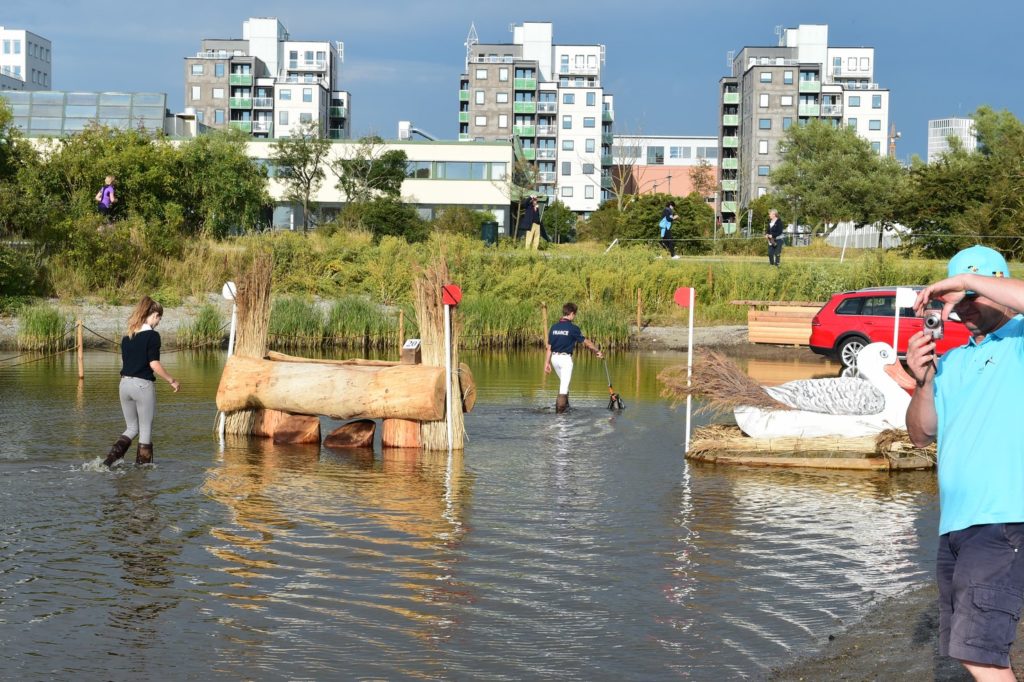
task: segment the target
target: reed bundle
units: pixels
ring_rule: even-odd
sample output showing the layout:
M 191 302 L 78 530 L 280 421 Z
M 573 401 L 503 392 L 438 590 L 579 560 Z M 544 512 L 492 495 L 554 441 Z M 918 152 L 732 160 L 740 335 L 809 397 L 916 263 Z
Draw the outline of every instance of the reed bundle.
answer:
M 268 333 L 271 305 L 271 287 L 273 268 L 273 260 L 270 254 L 261 252 L 255 256 L 249 268 L 238 281 L 236 297 L 237 313 L 236 338 L 233 352 L 237 355 L 256 358 L 262 358 L 268 352 Z M 252 431 L 256 411 L 249 409 L 232 412 L 226 415 L 225 432 L 229 434 L 249 435 Z
M 725 355 L 715 351 L 709 351 L 699 354 L 694 364 L 690 386 L 687 385 L 687 369 L 685 365 L 672 366 L 661 371 L 657 377 L 663 383 L 662 396 L 684 401 L 687 395 L 703 398 L 705 402 L 696 412 L 718 414 L 727 413 L 740 406 L 750 406 L 768 409 L 788 410 L 792 408 L 771 397 L 762 386 L 752 379 Z
M 424 364 L 443 367 L 445 363 L 445 351 L 444 308 L 441 298 L 442 287 L 451 282 L 448 266 L 443 258 L 439 258 L 435 264 L 424 269 L 415 278 L 413 286 L 415 312 L 420 334 L 422 360 Z M 457 309 L 453 309 L 451 315 L 451 329 L 452 352 L 451 365 L 453 369 L 451 393 L 456 404 L 452 405 L 453 434 L 451 447 L 456 451 L 464 448 L 464 422 L 460 386 L 457 370 L 459 366 L 458 342 L 461 326 Z M 421 429 L 421 442 L 424 450 L 448 450 L 447 426 L 445 420 L 422 422 Z

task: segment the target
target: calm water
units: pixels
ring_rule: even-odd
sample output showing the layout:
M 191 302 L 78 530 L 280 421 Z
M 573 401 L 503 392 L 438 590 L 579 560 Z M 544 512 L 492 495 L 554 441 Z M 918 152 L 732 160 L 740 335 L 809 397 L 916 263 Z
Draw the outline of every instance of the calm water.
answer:
M 78 386 L 73 357 L 0 368 L 0 666 L 6 679 L 201 679 L 708 680 L 760 678 L 769 667 L 810 652 L 879 602 L 930 580 L 937 514 L 934 475 L 765 471 L 687 465 L 682 456 L 683 414 L 658 397 L 657 371 L 686 357 L 670 353 L 616 356 L 610 371 L 628 409 L 609 413 L 603 365 L 589 357 L 578 364 L 570 414 L 553 415 L 555 377 L 543 378 L 541 354 L 466 356 L 476 375 L 480 400 L 467 420 L 468 446 L 462 457 L 331 451 L 314 446 L 271 446 L 261 441 L 216 443 L 213 400 L 223 355 L 167 355 L 163 362 L 185 387 L 176 396 L 161 382 L 154 440 L 156 467 L 105 471 L 95 465 L 124 426 L 116 397 L 118 358 L 110 353 L 87 353 L 85 384 Z M 819 364 L 763 363 L 779 380 L 832 371 Z

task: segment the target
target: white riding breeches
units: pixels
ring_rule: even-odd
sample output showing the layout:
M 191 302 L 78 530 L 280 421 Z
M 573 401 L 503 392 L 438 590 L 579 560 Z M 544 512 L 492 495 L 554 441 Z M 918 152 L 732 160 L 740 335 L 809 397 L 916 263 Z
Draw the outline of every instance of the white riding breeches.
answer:
M 550 362 L 555 373 L 558 377 L 560 381 L 559 394 L 568 394 L 573 368 L 573 360 L 572 355 L 566 354 L 552 353 Z

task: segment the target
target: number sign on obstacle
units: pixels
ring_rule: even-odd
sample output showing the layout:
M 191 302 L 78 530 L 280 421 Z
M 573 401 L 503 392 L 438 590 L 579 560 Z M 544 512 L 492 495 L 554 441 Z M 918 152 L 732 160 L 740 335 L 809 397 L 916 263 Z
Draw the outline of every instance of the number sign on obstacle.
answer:
M 460 287 L 454 284 L 449 284 L 442 286 L 442 301 L 444 305 L 457 306 L 461 300 L 462 296 L 462 292 Z

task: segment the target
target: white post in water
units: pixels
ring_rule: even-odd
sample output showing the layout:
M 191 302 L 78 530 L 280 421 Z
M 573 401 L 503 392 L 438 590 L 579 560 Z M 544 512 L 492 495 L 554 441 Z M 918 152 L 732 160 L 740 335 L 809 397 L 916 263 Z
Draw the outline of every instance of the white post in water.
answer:
M 686 430 L 684 449 L 684 454 L 689 451 L 691 431 L 692 397 L 689 392 L 691 387 L 692 377 L 693 352 L 694 320 L 695 289 L 691 287 L 679 287 L 674 291 L 673 300 L 681 307 L 685 306 L 689 308 L 688 317 L 687 370 Z
M 916 292 L 912 289 L 908 287 L 896 287 L 894 306 L 895 309 L 894 324 L 894 332 L 892 348 L 894 352 L 898 353 L 899 324 L 900 318 L 901 308 L 908 307 L 912 307 L 916 299 Z
M 222 291 L 222 296 L 227 300 L 232 301 L 232 308 L 227 357 L 232 357 L 236 333 L 237 315 L 237 308 L 236 299 L 237 289 L 234 282 L 229 281 L 224 284 Z M 220 415 L 218 432 L 220 445 L 224 447 L 226 424 L 226 415 L 221 411 Z
M 446 396 L 446 418 L 448 445 L 449 452 L 452 452 L 453 438 L 452 407 L 452 395 L 451 342 L 451 324 L 450 305 L 444 304 L 445 356 Z

